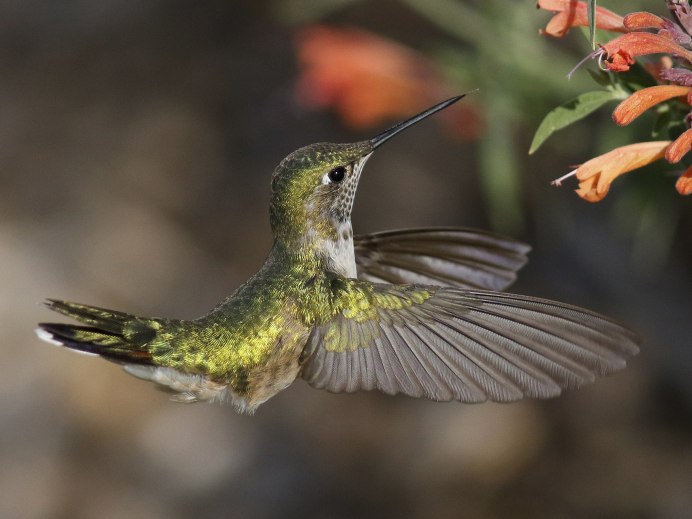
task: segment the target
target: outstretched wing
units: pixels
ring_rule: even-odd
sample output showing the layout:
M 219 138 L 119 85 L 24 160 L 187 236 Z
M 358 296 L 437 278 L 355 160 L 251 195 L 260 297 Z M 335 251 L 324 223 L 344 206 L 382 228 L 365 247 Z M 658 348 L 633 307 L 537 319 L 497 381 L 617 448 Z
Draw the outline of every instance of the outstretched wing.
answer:
M 334 392 L 349 392 L 376 389 L 389 394 L 399 393 L 441 401 L 481 402 L 487 400 L 507 402 L 524 398 L 545 398 L 557 396 L 563 388 L 578 387 L 600 376 L 625 368 L 625 358 L 638 352 L 636 336 L 616 323 L 595 313 L 565 304 L 524 296 L 485 291 L 474 291 L 416 285 L 403 286 L 378 284 L 349 280 L 342 283 L 337 298 L 342 308 L 333 319 L 314 330 L 304 351 L 302 375 L 312 386 Z
M 458 228 L 428 228 L 384 232 L 354 237 L 354 244 L 358 278 L 376 283 L 383 282 L 395 284 L 418 283 L 480 289 L 503 290 L 516 280 L 516 271 L 526 263 L 529 246 L 515 240 L 487 232 Z

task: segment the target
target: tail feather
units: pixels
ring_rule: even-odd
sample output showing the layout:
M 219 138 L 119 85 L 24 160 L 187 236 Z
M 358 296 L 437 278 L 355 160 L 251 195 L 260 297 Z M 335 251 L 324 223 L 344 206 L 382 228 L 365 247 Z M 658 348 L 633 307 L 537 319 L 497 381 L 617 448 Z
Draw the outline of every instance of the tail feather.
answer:
M 121 332 L 124 324 L 129 321 L 137 318 L 134 315 L 93 306 L 52 299 L 47 299 L 45 304 L 49 309 L 84 323 L 110 332 L 117 333 Z
M 122 365 L 127 373 L 148 381 L 175 394 L 171 398 L 177 402 L 212 401 L 224 401 L 228 396 L 226 383 L 215 381 L 201 373 L 192 373 L 167 365 L 167 352 L 171 352 L 171 339 L 180 331 L 180 321 L 171 319 L 139 317 L 129 314 L 81 304 L 49 299 L 45 304 L 50 309 L 83 323 L 79 325 L 60 323 L 40 323 L 36 332 L 39 338 L 49 343 L 70 348 L 74 351 L 99 356 Z M 246 410 L 254 409 L 243 401 L 237 405 Z
M 40 323 L 37 332 L 40 338 L 49 342 L 59 344 L 80 352 L 98 355 L 115 362 L 126 364 L 153 365 L 149 345 L 156 337 L 158 331 L 161 327 L 161 321 L 156 319 L 145 319 L 129 314 L 81 304 L 49 299 L 45 304 L 48 308 L 85 324 L 87 326 L 58 323 Z

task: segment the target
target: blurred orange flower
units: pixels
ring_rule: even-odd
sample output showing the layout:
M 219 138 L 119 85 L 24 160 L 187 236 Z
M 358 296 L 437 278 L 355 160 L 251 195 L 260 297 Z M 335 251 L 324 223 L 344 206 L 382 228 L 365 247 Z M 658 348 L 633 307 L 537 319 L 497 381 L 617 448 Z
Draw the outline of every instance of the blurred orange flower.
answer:
M 636 91 L 618 105 L 612 115 L 613 121 L 617 124 L 623 126 L 629 124 L 647 110 L 660 103 L 676 97 L 686 96 L 692 91 L 692 87 L 676 85 L 659 85 L 646 88 Z
M 298 58 L 301 71 L 296 92 L 298 100 L 305 106 L 317 108 L 334 108 L 346 124 L 355 128 L 373 127 L 385 121 L 400 118 L 423 109 L 430 104 L 458 92 L 446 85 L 439 72 L 426 57 L 405 46 L 363 30 L 351 28 L 337 28 L 314 24 L 299 32 L 296 39 Z M 478 114 L 467 104 L 460 104 L 441 114 L 441 118 L 456 136 L 464 138 L 476 138 L 482 131 L 482 123 Z
M 672 141 L 655 141 L 632 144 L 616 148 L 604 154 L 589 160 L 570 173 L 554 181 L 553 184 L 559 186 L 564 179 L 575 175 L 579 181 L 579 187 L 576 191 L 579 196 L 590 202 L 597 202 L 603 199 L 607 194 L 611 184 L 618 176 L 651 163 L 664 157 L 665 151 Z
M 683 174 L 676 183 L 676 188 L 678 192 L 682 195 L 688 195 L 692 194 L 692 167 L 689 167 Z
M 587 4 L 583 1 L 571 0 L 538 0 L 537 5 L 538 8 L 557 13 L 548 23 L 545 29 L 540 31 L 543 34 L 558 38 L 562 37 L 567 34 L 570 28 L 578 26 L 588 26 Z M 598 6 L 596 9 L 596 26 L 601 29 L 619 32 L 626 32 L 622 16 L 602 7 Z

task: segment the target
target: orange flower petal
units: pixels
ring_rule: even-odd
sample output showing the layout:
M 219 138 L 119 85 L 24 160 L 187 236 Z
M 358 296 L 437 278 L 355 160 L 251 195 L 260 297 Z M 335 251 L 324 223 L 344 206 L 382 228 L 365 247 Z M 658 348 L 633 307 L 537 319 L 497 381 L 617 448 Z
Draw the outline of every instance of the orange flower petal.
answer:
M 624 17 L 623 22 L 624 27 L 629 31 L 633 31 L 643 29 L 660 29 L 664 28 L 666 24 L 666 20 L 654 14 L 647 12 L 635 12 L 629 14 Z
M 582 26 L 588 26 L 587 2 L 574 0 L 538 0 L 537 5 L 538 8 L 557 13 L 548 23 L 545 29 L 540 33 L 559 38 L 565 36 L 571 27 Z M 596 7 L 596 26 L 601 29 L 612 31 L 623 32 L 626 30 L 623 24 L 623 18 L 619 15 L 609 10 L 602 7 Z
M 689 167 L 677 181 L 675 186 L 678 192 L 682 195 L 688 195 L 692 194 L 692 167 Z
M 606 196 L 609 189 L 609 185 L 602 194 L 598 193 L 596 188 L 598 181 L 598 176 L 593 176 L 579 183 L 579 188 L 574 191 L 583 199 L 592 203 L 598 202 Z
M 608 57 L 605 65 L 608 70 L 615 72 L 623 72 L 628 71 L 631 66 L 635 63 L 633 56 L 628 52 L 622 49 L 618 49 L 615 53 L 611 53 Z
M 544 29 L 539 30 L 540 34 L 558 38 L 565 36 L 573 25 L 574 17 L 570 12 L 560 12 L 551 18 Z
M 679 136 L 668 148 L 665 153 L 665 157 L 668 162 L 672 164 L 679 162 L 692 148 L 692 129 L 688 129 Z
M 612 115 L 613 121 L 617 124 L 623 126 L 629 124 L 647 110 L 656 105 L 672 98 L 686 96 L 692 92 L 692 87 L 688 87 L 676 85 L 661 85 L 641 89 L 635 92 L 617 106 Z
M 675 43 L 669 39 L 661 35 L 644 32 L 631 32 L 618 37 L 603 45 L 601 51 L 606 68 L 613 71 L 627 71 L 634 62 L 635 57 L 648 54 L 663 53 L 676 55 L 692 63 L 692 52 Z
M 538 0 L 537 4 L 537 8 L 546 10 L 556 12 L 562 11 L 568 9 L 571 3 L 576 3 L 575 0 Z
M 618 176 L 646 165 L 664 156 L 666 148 L 670 145 L 670 141 L 652 141 L 633 144 L 616 148 L 604 154 L 594 158 L 581 165 L 574 172 L 580 183 L 577 192 L 579 196 L 590 202 L 597 202 L 603 199 L 607 194 L 611 184 Z
M 692 41 L 692 37 L 679 25 L 669 19 L 660 17 L 648 12 L 637 12 L 627 15 L 623 21 L 623 24 L 628 31 L 632 31 L 648 29 L 655 29 L 659 35 L 667 38 L 678 44 L 685 46 L 689 45 Z

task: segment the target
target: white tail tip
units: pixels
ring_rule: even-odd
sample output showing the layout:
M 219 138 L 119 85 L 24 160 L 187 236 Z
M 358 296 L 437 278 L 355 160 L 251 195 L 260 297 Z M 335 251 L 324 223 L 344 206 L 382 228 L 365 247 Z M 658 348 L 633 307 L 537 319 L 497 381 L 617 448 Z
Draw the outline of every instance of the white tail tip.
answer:
M 55 339 L 54 335 L 41 328 L 36 328 L 34 331 L 38 337 L 40 339 L 47 343 L 52 344 L 58 346 L 64 346 L 63 343 Z

